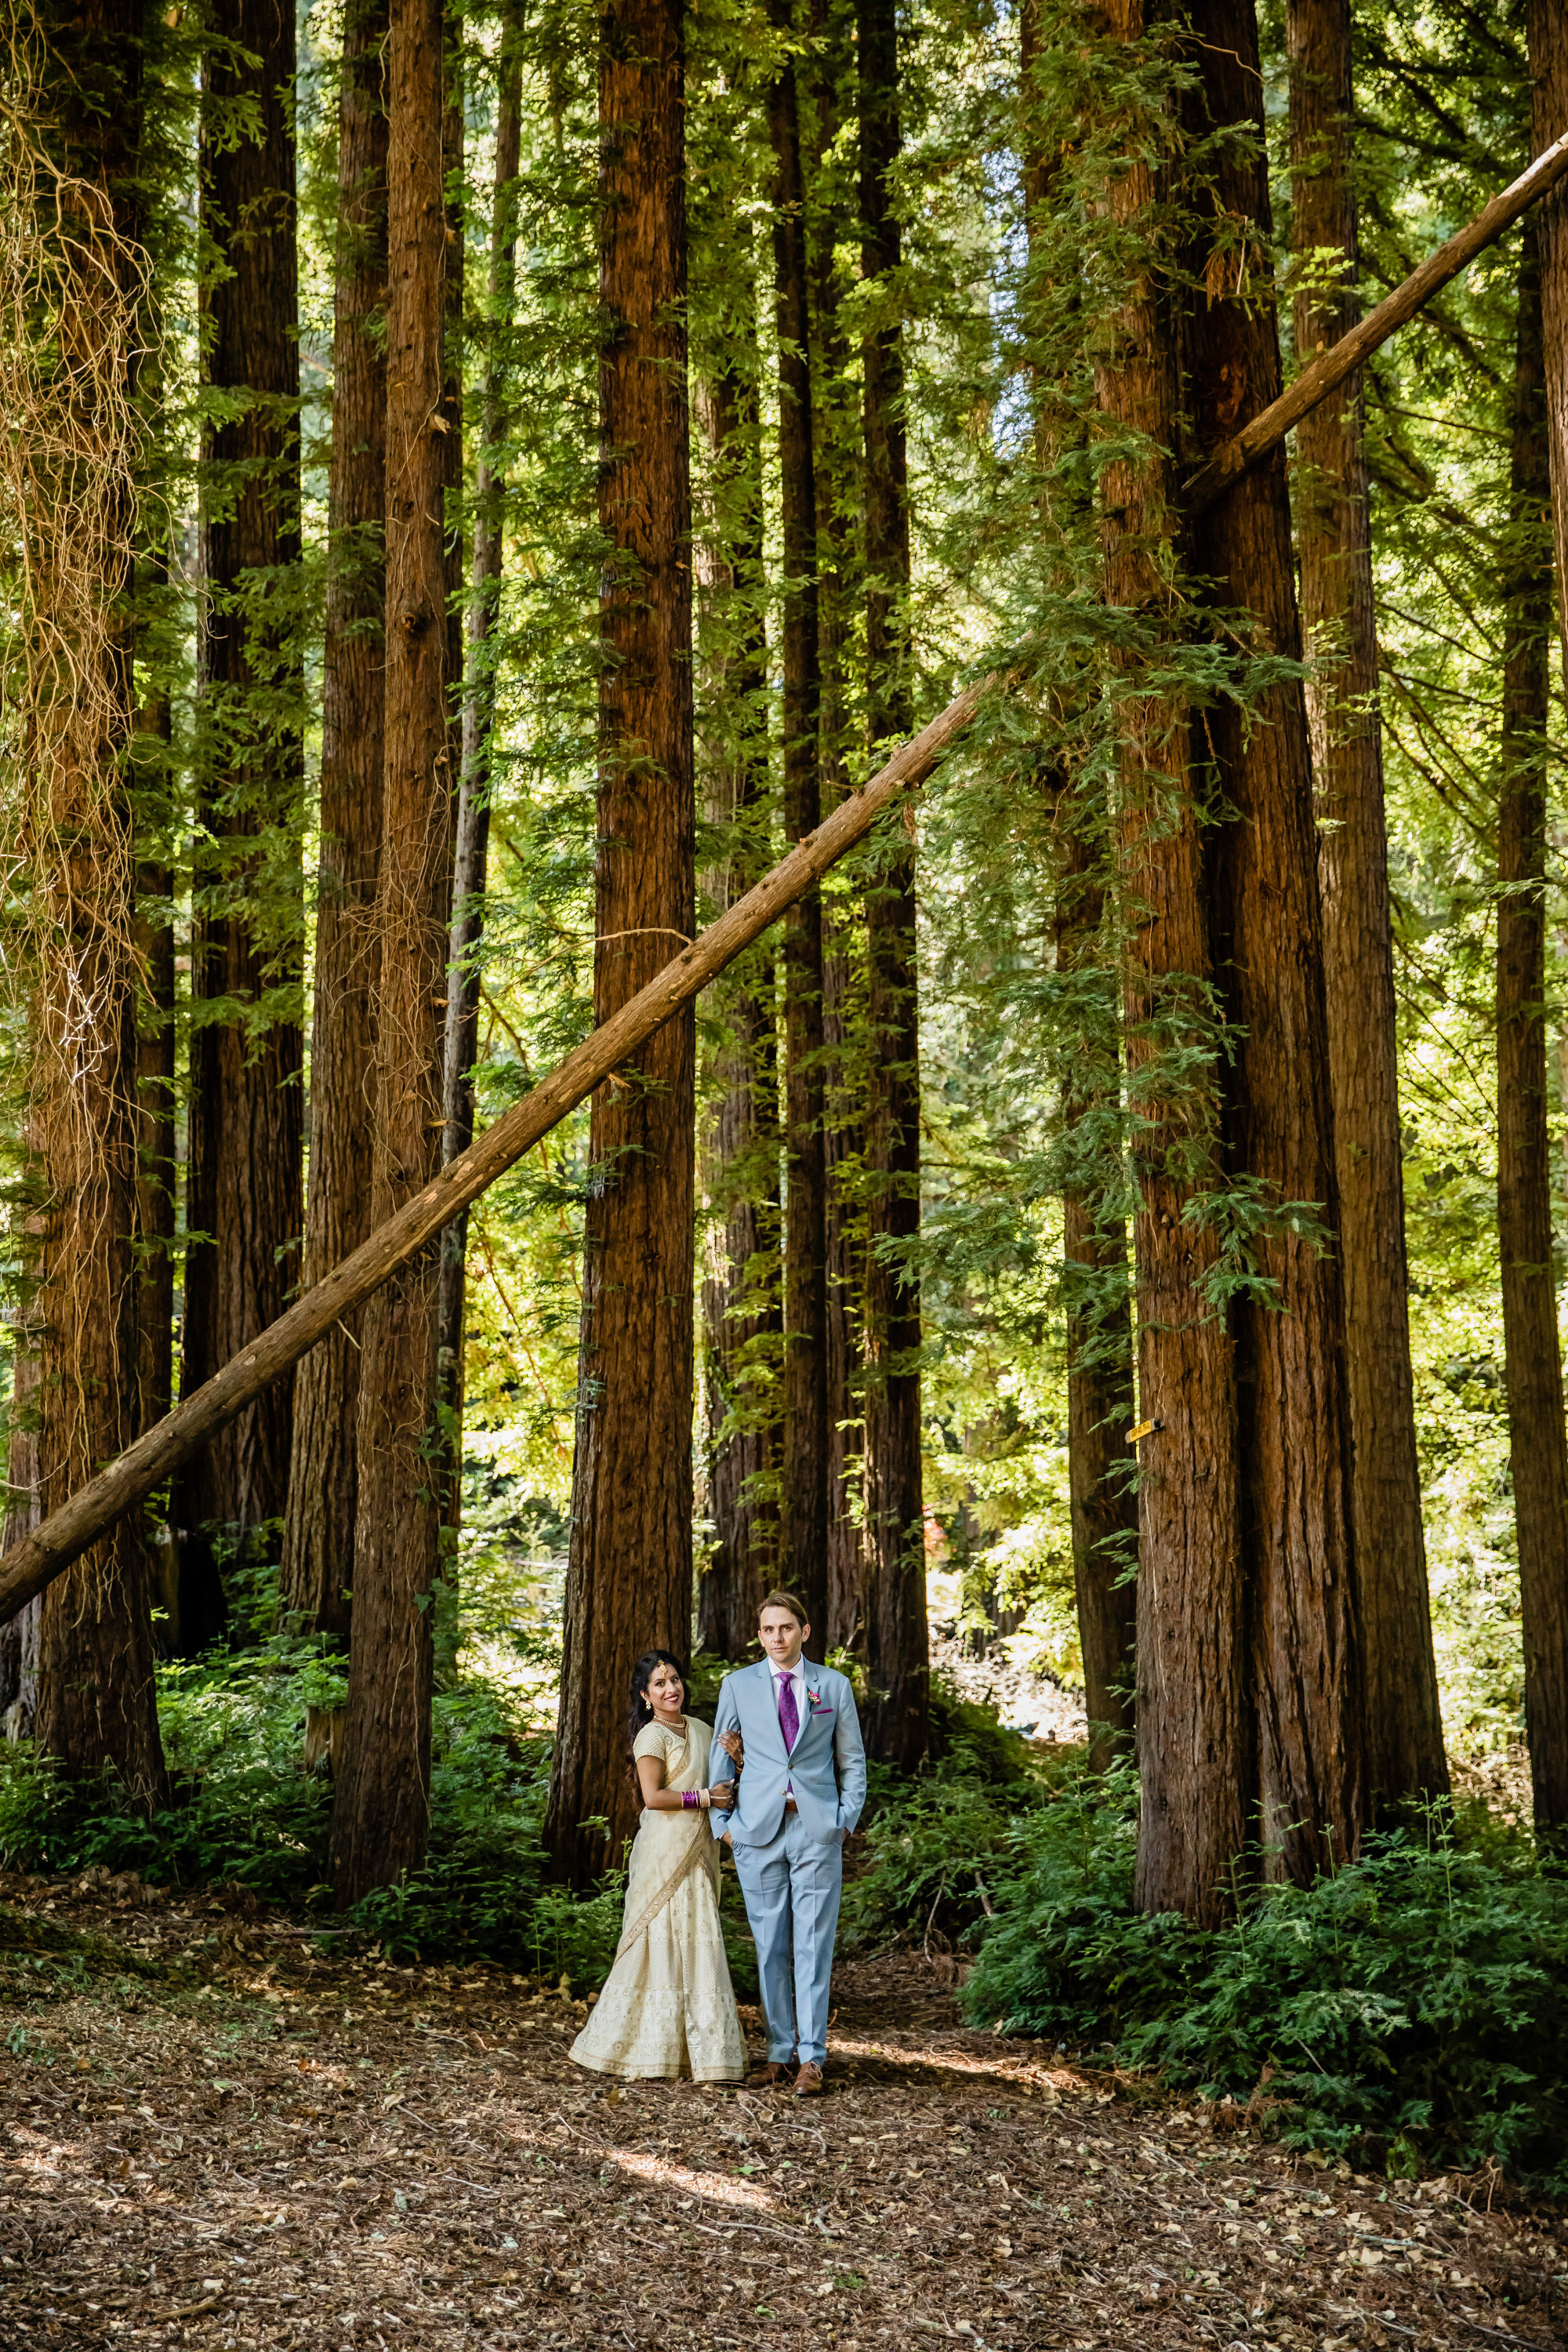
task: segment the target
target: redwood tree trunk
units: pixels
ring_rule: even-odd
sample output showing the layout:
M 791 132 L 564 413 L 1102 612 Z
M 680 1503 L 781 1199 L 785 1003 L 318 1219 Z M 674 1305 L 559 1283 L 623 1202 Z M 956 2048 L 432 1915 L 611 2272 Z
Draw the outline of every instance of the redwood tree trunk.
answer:
M 1533 214 L 1539 247 L 1544 361 L 1544 394 L 1557 573 L 1560 588 L 1559 623 L 1568 645 L 1568 183 L 1559 180 Z M 1539 155 L 1568 129 L 1568 14 L 1558 0 L 1527 0 L 1529 51 L 1532 101 L 1532 151 Z
M 1361 1601 L 1369 1804 L 1379 1809 L 1448 1789 L 1427 1591 L 1410 1349 L 1394 975 L 1362 383 L 1355 378 L 1303 420 L 1297 432 L 1296 509 L 1303 633 L 1309 655 L 1320 665 L 1305 689 L 1320 818 L 1318 844 L 1352 1461 L 1352 1524 Z M 1357 213 L 1349 148 L 1352 92 L 1350 0 L 1289 0 L 1293 250 L 1301 257 L 1334 249 L 1344 257 L 1343 282 L 1332 295 L 1298 293 L 1295 308 L 1295 352 L 1303 365 L 1356 324 Z
M 443 503 L 448 464 L 445 445 L 460 431 L 443 361 L 447 250 L 443 161 L 444 57 L 441 0 L 393 0 L 388 52 L 388 243 L 384 738 L 383 818 L 375 919 L 381 957 L 376 997 L 372 1223 L 380 1223 L 416 1193 L 440 1163 L 442 1031 L 450 905 L 453 796 L 447 696 L 448 652 Z M 438 1246 L 428 1246 L 397 1271 L 364 1307 L 358 1432 L 359 1500 L 355 1533 L 350 1685 L 331 1837 L 334 1885 L 343 1904 L 422 1864 L 427 1830 L 434 1610 L 440 1539 L 435 1459 Z
M 1144 1912 L 1179 1911 L 1202 1923 L 1223 1917 L 1231 1902 L 1234 1865 L 1247 1838 L 1249 1759 L 1234 1355 L 1225 1320 L 1202 1294 L 1216 1252 L 1211 1229 L 1190 1219 L 1219 1181 L 1205 877 L 1192 784 L 1188 719 L 1180 705 L 1140 681 L 1143 660 L 1161 657 L 1160 622 L 1168 613 L 1174 444 L 1180 397 L 1172 295 L 1156 226 L 1168 193 L 1153 166 L 1164 127 L 1133 113 L 1127 121 L 1126 163 L 1110 184 L 1106 203 L 1120 235 L 1142 243 L 1142 273 L 1116 321 L 1117 348 L 1097 372 L 1097 403 L 1116 435 L 1138 438 L 1101 476 L 1107 606 L 1154 616 L 1150 643 L 1123 656 L 1127 698 L 1121 711 L 1121 881 L 1131 933 L 1126 1008 L 1128 1087 L 1140 1203 L 1134 1224 L 1140 1414 L 1152 1427 L 1140 1444 L 1136 1734 L 1142 1790 L 1135 1899 Z M 1107 16 L 1114 38 L 1138 43 L 1145 31 L 1142 0 L 1113 0 Z M 1167 1066 L 1173 1047 L 1188 1068 L 1184 1083 Z
M 388 22 L 384 0 L 353 0 L 345 18 L 339 120 L 339 244 L 334 302 L 332 442 L 329 478 L 330 547 L 323 678 L 320 875 L 310 1050 L 310 1174 L 302 1281 L 310 1287 L 370 1232 L 374 1000 L 380 962 L 374 913 L 384 789 L 384 538 L 386 370 L 378 328 L 386 299 L 386 112 L 381 78 Z M 299 1366 L 282 1582 L 283 1604 L 308 1628 L 347 1641 L 358 1488 L 357 1427 L 361 1372 L 360 1317 L 339 1325 Z
M 1103 1770 L 1133 1735 L 1138 1503 L 1127 1434 L 1136 1416 L 1125 1223 L 1106 1213 L 1092 1164 L 1094 1130 L 1120 1095 L 1121 1038 L 1113 1009 L 1080 999 L 1081 1046 L 1074 1078 L 1064 1087 L 1061 1114 L 1069 1179 L 1063 1196 L 1063 1242 L 1068 1381 L 1068 1453 L 1075 1592 L 1091 1761 Z M 1058 974 L 1090 973 L 1104 961 L 1102 845 L 1082 781 L 1058 797 L 1056 843 L 1056 959 Z M 1037 0 L 1026 0 L 1020 11 L 1020 83 L 1026 227 L 1030 251 L 1032 304 L 1041 300 L 1050 261 L 1047 210 L 1056 160 L 1049 124 L 1042 120 L 1037 79 L 1041 57 Z M 1048 386 L 1036 378 L 1036 445 L 1043 472 L 1058 453 Z M 1077 1183 L 1072 1161 L 1080 1150 L 1090 1162 Z
M 778 1574 L 778 1507 L 757 1486 L 778 1463 L 778 1425 L 760 1406 L 754 1382 L 783 1327 L 775 1271 L 780 1220 L 774 965 L 771 949 L 759 946 L 713 985 L 707 1002 L 723 1034 L 714 1073 L 719 1093 L 706 1123 L 699 1168 L 710 1244 L 702 1286 L 709 1511 L 715 1544 L 697 1587 L 700 1646 L 730 1660 L 745 1658 L 754 1639 L 761 1597 Z M 766 646 L 759 596 L 763 576 L 761 456 L 758 445 L 754 329 L 740 325 L 738 360 L 698 393 L 699 423 L 710 452 L 713 511 L 699 549 L 698 577 L 704 605 L 700 646 L 701 767 L 709 817 L 725 848 L 721 863 L 709 877 L 710 894 L 721 908 L 731 905 L 763 869 L 767 753 L 755 740 L 755 713 L 766 688 Z
M 500 89 L 491 221 L 490 300 L 480 423 L 481 446 L 475 470 L 467 670 L 454 866 L 453 912 L 445 1031 L 443 1164 L 458 1157 L 474 1139 L 474 1093 L 481 982 L 480 964 L 493 772 L 491 756 L 496 709 L 494 634 L 498 619 L 503 567 L 505 488 L 499 446 L 506 430 L 506 333 L 510 324 L 515 284 L 515 188 L 521 156 L 521 73 L 509 26 Z M 460 1522 L 467 1233 L 466 1213 L 442 1235 L 437 1339 L 442 1402 L 448 1417 L 444 1432 L 444 1517 L 454 1532 Z
M 823 956 L 821 894 L 815 889 L 790 909 L 784 929 L 785 1140 L 786 1159 L 782 1561 L 784 1581 L 802 1597 L 817 1641 L 826 1630 L 828 1498 L 825 1139 L 823 1127 Z M 773 194 L 775 315 L 778 340 L 783 634 L 784 830 L 792 844 L 815 830 L 821 817 L 816 520 L 806 226 L 795 66 L 788 52 L 768 89 L 767 119 L 774 165 Z M 790 0 L 770 0 L 774 29 L 794 37 Z
M 134 1434 L 138 1417 L 137 1277 L 132 1251 L 137 1191 L 136 992 L 132 950 L 136 879 L 132 815 L 121 769 L 132 723 L 132 631 L 122 614 L 100 639 L 74 647 L 86 676 L 68 707 L 42 715 L 35 878 L 49 940 L 37 974 L 34 1125 L 47 1192 L 37 1271 L 37 1517 L 55 1509 Z M 131 1511 L 47 1590 L 37 1606 L 33 1735 L 39 1748 L 78 1776 L 113 1767 L 135 1809 L 151 1812 L 163 1791 L 163 1767 L 153 1690 L 148 1566 L 142 1514 Z M 62 306 L 62 361 L 90 374 L 103 352 L 135 342 L 120 329 L 133 289 L 107 283 L 94 270 L 93 233 L 103 225 L 128 237 L 141 102 L 141 12 L 103 0 L 80 0 L 53 27 L 64 164 L 90 190 L 76 217 L 74 188 L 67 194 L 58 266 L 75 298 Z M 129 590 L 132 496 L 129 451 L 89 397 L 75 424 L 106 470 L 100 532 L 89 553 L 102 567 L 97 593 L 111 610 Z M 33 518 L 35 577 L 63 560 L 47 538 L 59 528 L 44 503 Z
M 1552 1173 L 1546 1076 L 1545 967 L 1546 793 L 1552 587 L 1550 551 L 1540 520 L 1550 502 L 1546 375 L 1542 333 L 1542 284 L 1535 222 L 1526 219 L 1521 254 L 1510 477 L 1511 564 L 1507 582 L 1498 867 L 1498 1201 L 1510 1457 L 1524 1638 L 1526 1718 L 1537 1829 L 1552 1832 L 1568 1824 L 1568 1462 L 1552 1255 Z
M 201 171 L 203 227 L 219 259 L 204 296 L 205 382 L 226 394 L 249 394 L 240 415 L 206 428 L 202 652 L 205 744 L 199 799 L 188 1173 L 182 1388 L 189 1394 L 281 1314 L 297 1275 L 302 1148 L 301 1036 L 291 1004 L 267 1008 L 268 991 L 292 991 L 300 978 L 297 891 L 283 857 L 257 847 L 263 833 L 299 841 L 303 755 L 299 723 L 285 706 L 302 691 L 294 652 L 258 600 L 257 576 L 297 563 L 300 551 L 299 349 L 293 114 L 295 17 L 273 0 L 221 0 L 212 28 L 258 58 L 252 68 L 226 49 L 209 58 L 205 76 L 209 102 Z M 247 1558 L 263 1526 L 283 1517 L 288 1491 L 293 1381 L 282 1380 L 194 1460 L 180 1487 L 182 1647 L 193 1651 L 220 1630 L 226 1612 L 216 1540 L 234 1540 Z M 210 102 L 246 100 L 254 109 L 258 135 L 237 134 L 232 111 L 215 118 Z
M 836 807 L 847 791 L 852 607 L 850 516 L 859 506 L 860 436 L 841 310 L 840 247 L 852 239 L 857 193 L 835 151 L 850 16 L 840 0 L 812 0 L 812 29 L 820 63 L 811 83 L 814 182 L 807 206 L 817 226 L 810 239 L 814 469 L 816 500 L 820 767 L 823 805 Z M 864 1093 L 853 1059 L 854 992 L 859 937 L 841 887 L 823 908 L 823 1007 L 827 1618 L 817 1637 L 823 1648 L 851 1647 L 861 1636 L 864 1622 L 862 1428 L 863 1257 L 859 1202 L 851 1195 L 863 1146 Z
M 605 337 L 600 363 L 600 523 L 608 545 L 601 599 L 600 761 L 595 1010 L 601 1020 L 635 992 L 693 932 L 695 891 L 691 670 L 690 495 L 686 375 L 683 18 L 679 0 L 609 0 L 600 18 L 600 289 Z M 624 1774 L 624 1719 L 632 1663 L 651 1643 L 686 1650 L 691 1618 L 695 1026 L 689 1011 L 669 1021 L 629 1069 L 594 1097 L 590 1150 L 596 1173 L 587 1211 L 578 1419 L 560 1713 L 546 1834 L 560 1869 L 579 1878 L 604 1866 L 605 1840 L 582 1822 L 608 1811 L 612 1854 L 635 1824 L 636 1801 Z
M 929 1657 L 923 1517 L 918 1279 L 899 1255 L 918 1234 L 920 1220 L 920 1098 L 915 856 L 907 824 L 882 829 L 867 889 L 869 1062 L 867 1126 L 867 1256 L 865 1328 L 866 1591 L 868 1747 L 880 1759 L 911 1769 L 925 1752 L 929 1732 Z M 910 572 L 902 327 L 890 280 L 901 267 L 901 234 L 889 178 L 900 151 L 895 0 L 858 0 L 862 276 L 872 287 L 873 321 L 864 339 L 866 637 L 869 730 L 874 744 L 908 731 L 911 709 L 907 604 Z
M 1269 1305 L 1243 1295 L 1235 1307 L 1263 1838 L 1298 1885 L 1357 1853 L 1366 1802 L 1351 1507 L 1342 1270 L 1332 1249 L 1286 1230 L 1256 1240 L 1257 1269 L 1275 1286 Z M 1237 814 L 1215 836 L 1213 885 L 1215 964 L 1239 1041 L 1233 1066 L 1226 1140 L 1233 1174 L 1262 1183 L 1268 1201 L 1317 1203 L 1331 1234 L 1338 1223 L 1317 848 L 1305 699 L 1299 681 L 1276 686 L 1248 724 L 1225 701 L 1206 720 L 1222 788 Z M 1194 561 L 1228 604 L 1253 614 L 1259 646 L 1295 658 L 1300 649 L 1285 457 L 1278 448 L 1210 509 L 1194 532 Z M 1188 404 L 1206 457 L 1279 394 L 1280 372 L 1276 320 L 1251 281 L 1237 289 L 1238 256 L 1224 260 L 1198 254 L 1210 290 L 1191 303 Z M 1255 126 L 1257 152 L 1233 147 L 1218 165 L 1215 198 L 1230 229 L 1241 222 L 1257 252 L 1271 250 L 1255 0 L 1205 0 L 1192 14 L 1205 121 Z
M 1136 1418 L 1125 1228 L 1119 1215 L 1107 1221 L 1092 1190 L 1068 1186 L 1063 1200 L 1068 1384 L 1068 1470 L 1075 1591 L 1092 1763 L 1103 1770 L 1133 1734 L 1138 1504 L 1126 1434 Z M 1104 900 L 1099 851 L 1067 794 L 1061 805 L 1058 841 L 1056 952 L 1059 973 L 1089 969 L 1100 956 Z M 1120 1048 L 1115 1022 L 1106 1015 L 1106 1034 L 1086 1041 L 1082 1081 L 1064 1090 L 1062 1123 L 1070 1139 L 1116 1099 Z

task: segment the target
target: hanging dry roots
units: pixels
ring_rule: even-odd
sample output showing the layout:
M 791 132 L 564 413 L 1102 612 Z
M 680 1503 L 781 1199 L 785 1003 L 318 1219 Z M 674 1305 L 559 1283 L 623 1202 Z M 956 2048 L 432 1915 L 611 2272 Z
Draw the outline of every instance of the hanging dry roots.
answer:
M 150 313 L 146 258 L 116 225 L 107 164 L 99 182 L 92 152 L 68 149 L 49 114 L 42 41 L 15 28 L 0 60 L 0 856 L 4 861 L 3 1013 L 15 1056 L 8 1076 L 36 1160 L 37 1207 L 28 1229 L 45 1360 L 43 1508 L 55 1505 L 127 1435 L 114 1360 L 131 1271 L 126 1196 L 133 1180 L 134 854 L 126 760 L 131 699 L 130 588 L 141 434 L 134 399 Z

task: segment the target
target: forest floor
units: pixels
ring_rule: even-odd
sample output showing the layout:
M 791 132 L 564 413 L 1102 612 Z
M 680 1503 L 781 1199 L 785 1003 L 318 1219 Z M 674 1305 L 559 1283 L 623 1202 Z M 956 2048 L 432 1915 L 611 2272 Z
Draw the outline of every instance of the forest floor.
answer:
M 6 2352 L 78 2352 L 126 2344 L 188 2345 L 208 2352 L 458 2352 L 552 2347 L 870 2351 L 948 2339 L 981 2352 L 1073 2352 L 1073 2347 L 1318 2352 L 1414 2345 L 1428 2352 L 1555 2347 L 1568 2341 L 1568 2217 L 1484 2177 L 1393 2183 L 1291 2157 L 1268 2144 L 1241 2109 L 1185 2110 L 1146 2082 L 1082 2070 L 1039 2045 L 963 2030 L 939 1961 L 905 1950 L 840 1969 L 827 2098 L 811 2105 L 730 2088 L 606 2084 L 567 2062 L 584 2005 L 493 1969 L 405 1968 L 323 1948 L 310 1930 L 255 1914 L 247 1896 L 170 1898 L 137 1885 L 0 1878 L 0 2347 Z

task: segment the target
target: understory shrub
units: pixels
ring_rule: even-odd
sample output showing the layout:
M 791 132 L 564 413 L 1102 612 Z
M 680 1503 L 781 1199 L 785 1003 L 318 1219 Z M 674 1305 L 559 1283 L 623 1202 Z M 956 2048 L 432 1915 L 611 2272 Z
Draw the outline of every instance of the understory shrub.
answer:
M 340 1705 L 345 1694 L 341 1670 L 309 1643 L 280 1635 L 251 1649 L 158 1666 L 158 1706 L 170 1780 L 170 1801 L 149 1821 L 134 1811 L 112 1773 L 88 1783 L 70 1781 L 28 1746 L 0 1743 L 0 1865 L 75 1873 L 96 1865 L 135 1874 L 151 1885 L 237 1884 L 266 1902 L 315 1912 L 325 1927 L 331 1784 L 301 1769 L 306 1707 Z M 617 1873 L 586 1899 L 546 1884 L 542 1831 L 548 1780 L 549 1742 L 520 1728 L 500 1693 L 480 1680 L 466 1680 L 434 1699 L 429 1851 L 425 1869 L 395 1887 L 377 1891 L 332 1924 L 375 1937 L 392 1957 L 489 1957 L 520 1969 L 591 1988 L 608 1972 L 619 1930 L 623 1885 Z
M 1205 2096 L 1255 2101 L 1288 2142 L 1352 2153 L 1397 2171 L 1432 2163 L 1470 2168 L 1489 2159 L 1558 2193 L 1568 2187 L 1568 1882 L 1522 1839 L 1471 1842 L 1446 1810 L 1434 1809 L 1423 1825 L 1369 1836 L 1362 1859 L 1308 1888 L 1249 1885 L 1237 1917 L 1216 1931 L 1197 1930 L 1173 1915 L 1142 1918 L 1132 1910 L 1137 1782 L 1125 1766 L 1100 1783 L 1081 1770 L 1011 1825 L 1012 1865 L 994 1881 L 994 1916 L 973 1930 L 978 1955 L 963 1996 L 973 2020 L 1077 2046 L 1099 2044 L 1126 2066 L 1153 2068 Z

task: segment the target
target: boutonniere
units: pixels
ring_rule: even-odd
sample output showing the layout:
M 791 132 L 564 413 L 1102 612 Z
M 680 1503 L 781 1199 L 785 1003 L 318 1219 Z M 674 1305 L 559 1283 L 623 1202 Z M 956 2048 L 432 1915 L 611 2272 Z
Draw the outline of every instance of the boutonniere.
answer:
M 834 1712 L 831 1705 L 825 1701 L 817 1690 L 808 1685 L 809 1712 L 814 1716 L 821 1715 L 829 1716 Z

